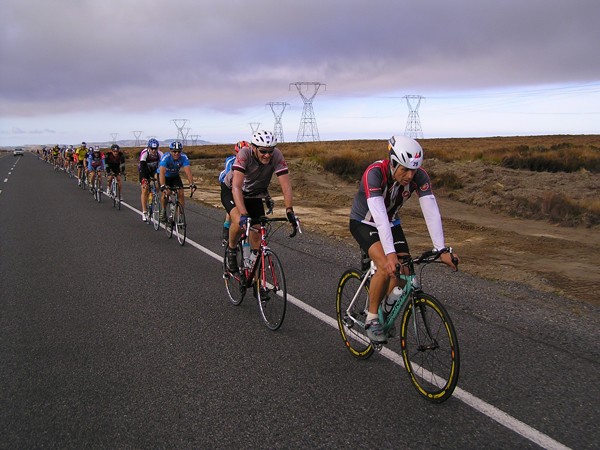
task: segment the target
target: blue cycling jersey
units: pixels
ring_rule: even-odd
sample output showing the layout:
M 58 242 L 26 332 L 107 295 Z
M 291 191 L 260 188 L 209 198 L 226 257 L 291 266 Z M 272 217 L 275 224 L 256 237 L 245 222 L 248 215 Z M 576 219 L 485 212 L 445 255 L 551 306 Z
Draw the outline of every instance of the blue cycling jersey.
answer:
M 219 178 L 219 182 L 223 182 L 226 175 L 231 169 L 232 166 L 236 158 L 236 156 L 235 155 L 231 155 L 225 159 L 225 169 L 220 173 Z
M 171 153 L 165 153 L 161 159 L 158 167 L 157 172 L 158 174 L 160 171 L 160 167 L 165 167 L 166 169 L 165 176 L 168 178 L 178 176 L 179 172 L 182 167 L 191 166 L 188 157 L 182 152 L 178 160 L 173 159 Z

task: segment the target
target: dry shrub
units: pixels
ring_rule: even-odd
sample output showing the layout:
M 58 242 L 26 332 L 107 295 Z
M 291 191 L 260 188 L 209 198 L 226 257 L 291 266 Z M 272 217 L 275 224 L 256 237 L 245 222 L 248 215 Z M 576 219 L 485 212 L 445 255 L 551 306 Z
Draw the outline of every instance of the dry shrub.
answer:
M 445 188 L 449 190 L 455 190 L 462 189 L 464 185 L 460 177 L 456 173 L 447 171 L 439 173 L 431 171 L 428 171 L 433 187 L 437 189 Z
M 542 199 L 541 208 L 542 212 L 551 222 L 569 226 L 584 225 L 590 227 L 600 223 L 600 205 L 598 201 L 589 202 L 588 205 L 573 199 L 571 199 L 560 193 L 549 193 Z
M 541 172 L 574 172 L 584 169 L 596 173 L 600 172 L 600 150 L 589 147 L 576 147 L 569 143 L 555 144 L 549 148 L 542 147 L 530 148 L 527 146 L 522 146 L 503 156 L 501 166 L 513 169 L 522 169 Z
M 355 181 L 360 179 L 366 168 L 374 161 L 364 156 L 359 156 L 352 152 L 345 152 L 345 153 L 324 158 L 322 163 L 324 170 L 335 174 L 348 181 Z

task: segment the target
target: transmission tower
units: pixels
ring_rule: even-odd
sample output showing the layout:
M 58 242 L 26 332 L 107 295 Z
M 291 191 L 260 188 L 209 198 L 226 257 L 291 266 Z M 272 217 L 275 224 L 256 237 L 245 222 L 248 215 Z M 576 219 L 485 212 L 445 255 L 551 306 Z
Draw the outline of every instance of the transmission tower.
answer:
M 188 119 L 172 119 L 171 121 L 174 123 L 178 131 L 178 134 L 176 139 L 181 141 L 184 142 L 185 140 L 185 136 L 183 131 L 184 127 L 188 121 Z
M 191 129 L 191 128 L 187 127 L 189 128 L 184 128 L 185 133 L 184 134 L 183 144 L 186 145 L 187 145 L 187 137 Z
M 254 133 L 259 130 L 259 128 L 261 124 L 260 122 L 250 122 L 249 124 L 251 128 L 253 134 Z
M 137 147 L 141 146 L 141 142 L 140 137 L 143 131 L 132 131 L 133 135 L 134 133 L 135 141 L 135 146 Z
M 270 106 L 275 118 L 273 133 L 278 142 L 283 143 L 284 141 L 283 130 L 282 126 L 281 121 L 282 116 L 285 109 L 289 104 L 285 102 L 270 102 L 266 105 Z
M 118 135 L 118 133 L 110 133 L 112 141 L 110 142 L 113 144 L 117 143 L 116 142 L 116 139 Z
M 297 138 L 298 143 L 299 142 L 311 140 L 312 141 L 320 141 L 317 125 L 312 104 L 313 100 L 321 86 L 326 86 L 325 84 L 318 82 L 296 82 L 294 83 L 290 83 L 290 89 L 293 84 L 297 89 L 304 103 L 304 106 Z M 307 92 L 312 89 L 312 95 L 305 95 L 302 91 L 303 87 L 305 87 Z
M 421 101 L 425 97 L 418 95 L 407 95 L 403 97 L 406 101 L 409 111 L 408 119 L 406 125 L 405 131 L 404 135 L 415 139 L 419 138 L 423 138 L 423 134 L 422 130 L 419 116 L 418 111 Z
M 190 139 L 192 140 L 192 145 L 194 146 L 198 145 L 198 141 L 200 137 L 200 135 L 190 135 Z

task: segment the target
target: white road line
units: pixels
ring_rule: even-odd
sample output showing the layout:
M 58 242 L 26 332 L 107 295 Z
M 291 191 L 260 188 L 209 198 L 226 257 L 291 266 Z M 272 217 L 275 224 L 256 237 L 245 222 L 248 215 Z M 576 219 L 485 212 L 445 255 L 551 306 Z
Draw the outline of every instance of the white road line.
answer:
M 453 396 L 494 421 L 545 449 L 555 449 L 568 450 L 568 447 L 532 427 L 462 389 L 458 387 L 454 391 Z M 289 302 L 330 326 L 338 330 L 337 320 L 323 313 L 319 310 L 305 303 L 288 292 L 287 296 Z M 223 259 L 223 255 L 218 254 L 186 237 L 186 242 L 221 263 Z M 387 348 L 382 348 L 380 354 L 394 363 L 403 367 L 404 365 L 401 356 Z M 126 203 L 122 202 L 123 205 L 141 216 L 142 212 Z
M 5 178 L 4 181 L 5 183 L 8 182 L 8 178 Z

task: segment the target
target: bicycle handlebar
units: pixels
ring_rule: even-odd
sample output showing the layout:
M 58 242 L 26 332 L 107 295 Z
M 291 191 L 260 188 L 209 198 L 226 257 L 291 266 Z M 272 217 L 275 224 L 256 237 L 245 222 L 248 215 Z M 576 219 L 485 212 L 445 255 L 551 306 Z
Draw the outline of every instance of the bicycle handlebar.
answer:
M 453 256 L 453 251 L 452 247 L 447 247 L 437 250 L 431 250 L 424 252 L 419 256 L 411 260 L 415 264 L 428 264 L 434 262 L 439 259 L 441 255 L 445 253 L 450 253 L 452 262 L 457 268 L 459 262 L 457 258 Z
M 251 223 L 259 224 L 263 226 L 267 225 L 268 223 L 275 222 L 290 222 L 286 217 L 279 217 L 271 218 L 264 216 L 253 220 L 249 217 L 247 222 L 246 229 L 242 230 L 244 231 L 243 237 L 248 235 L 248 232 L 251 228 Z M 289 234 L 289 237 L 295 237 L 298 232 L 302 233 L 300 226 L 300 221 L 296 216 L 296 222 L 291 224 L 293 229 L 291 234 Z

